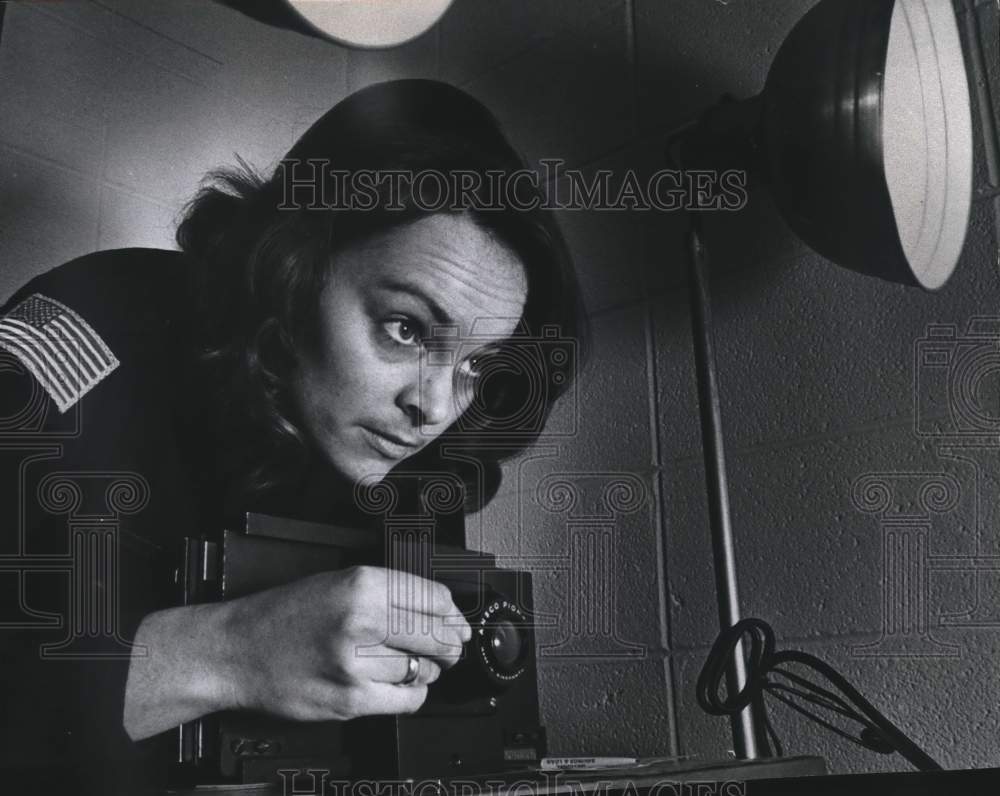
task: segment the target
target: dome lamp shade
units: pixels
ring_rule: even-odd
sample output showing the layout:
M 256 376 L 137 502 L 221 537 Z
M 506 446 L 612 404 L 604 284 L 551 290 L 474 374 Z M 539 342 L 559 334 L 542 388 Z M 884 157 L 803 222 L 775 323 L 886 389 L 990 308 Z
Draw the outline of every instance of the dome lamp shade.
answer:
M 945 284 L 956 267 L 964 243 L 972 200 L 973 148 L 971 109 L 965 65 L 955 12 L 949 0 L 820 0 L 796 24 L 777 52 L 760 95 L 744 101 L 725 101 L 707 111 L 680 144 L 684 164 L 741 167 L 769 186 L 779 211 L 797 236 L 828 260 L 868 275 L 933 291 Z

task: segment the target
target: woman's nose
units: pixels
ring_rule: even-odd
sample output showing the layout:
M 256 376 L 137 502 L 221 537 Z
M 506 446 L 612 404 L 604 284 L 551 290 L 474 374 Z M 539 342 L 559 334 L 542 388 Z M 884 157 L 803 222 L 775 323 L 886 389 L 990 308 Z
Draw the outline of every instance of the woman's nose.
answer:
M 404 410 L 410 417 L 415 426 L 433 428 L 447 425 L 457 416 L 456 399 L 452 369 L 443 365 L 430 364 L 423 362 L 406 389 L 400 395 L 399 402 Z

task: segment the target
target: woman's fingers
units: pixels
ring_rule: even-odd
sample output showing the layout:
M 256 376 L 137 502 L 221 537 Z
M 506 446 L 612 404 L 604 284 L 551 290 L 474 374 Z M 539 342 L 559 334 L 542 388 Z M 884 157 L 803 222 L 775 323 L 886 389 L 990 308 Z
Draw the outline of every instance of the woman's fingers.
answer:
M 369 680 L 376 682 L 396 685 L 400 687 L 409 674 L 411 656 L 417 663 L 417 674 L 415 679 L 404 687 L 428 685 L 437 680 L 441 673 L 441 667 L 431 658 L 411 654 L 401 650 L 381 645 L 359 654 L 359 665 L 365 669 Z
M 400 609 L 394 609 L 390 614 L 384 637 L 380 640 L 385 646 L 421 656 L 430 657 L 446 668 L 452 666 L 460 659 L 464 643 L 471 637 L 471 632 L 449 623 L 445 617 L 434 617 L 423 614 L 416 614 Z
M 352 570 L 352 579 L 356 587 L 356 593 L 363 595 L 363 601 L 387 606 L 392 609 L 445 618 L 447 624 L 460 628 L 465 628 L 471 633 L 467 620 L 455 604 L 449 589 L 441 583 L 416 575 L 401 571 L 375 567 L 360 566 Z M 379 599 L 379 595 L 385 595 L 385 599 Z
M 357 715 L 370 715 L 412 713 L 419 709 L 426 699 L 428 689 L 426 684 L 414 684 L 410 686 L 403 687 L 392 684 L 379 682 L 371 682 L 360 689 L 356 699 L 363 708 Z
M 458 612 L 449 589 L 441 583 L 409 573 L 397 570 L 385 569 L 386 583 L 390 605 L 422 613 L 441 616 L 451 615 Z
M 460 657 L 464 643 L 471 639 L 471 629 L 463 617 L 459 623 L 454 615 L 444 616 L 435 616 L 393 606 L 382 610 L 372 607 L 353 616 L 349 628 L 349 638 L 353 638 L 352 650 L 364 654 L 365 650 L 383 646 L 433 658 L 446 667 L 454 664 Z

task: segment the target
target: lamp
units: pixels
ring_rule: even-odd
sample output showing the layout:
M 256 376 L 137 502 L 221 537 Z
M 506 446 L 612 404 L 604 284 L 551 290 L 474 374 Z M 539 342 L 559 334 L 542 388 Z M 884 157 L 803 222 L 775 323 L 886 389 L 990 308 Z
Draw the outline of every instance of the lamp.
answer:
M 843 266 L 884 279 L 933 290 L 942 286 L 955 268 L 964 240 L 972 197 L 972 139 L 969 95 L 959 35 L 952 5 L 946 0 L 821 0 L 798 22 L 777 52 L 761 95 L 742 102 L 724 101 L 706 113 L 695 126 L 698 135 L 686 135 L 685 165 L 705 163 L 741 167 L 769 186 L 779 210 L 793 231 L 815 251 Z
M 434 25 L 451 5 L 452 0 L 216 0 L 266 24 L 292 30 L 350 47 L 369 49 L 395 47 L 417 37 Z
M 796 25 L 777 52 L 761 95 L 742 101 L 725 99 L 671 137 L 667 154 L 677 167 L 739 168 L 770 187 L 778 209 L 792 230 L 814 250 L 837 264 L 871 276 L 931 290 L 940 289 L 955 269 L 965 238 L 972 195 L 972 141 L 969 93 L 956 19 L 950 0 L 820 0 Z M 692 213 L 689 240 L 692 319 L 719 617 L 724 632 L 741 620 L 706 272 L 707 257 L 697 216 Z M 740 758 L 756 758 L 755 722 L 749 708 L 733 718 L 734 749 Z M 731 694 L 742 689 L 746 680 L 744 653 L 736 646 L 729 663 L 726 683 Z

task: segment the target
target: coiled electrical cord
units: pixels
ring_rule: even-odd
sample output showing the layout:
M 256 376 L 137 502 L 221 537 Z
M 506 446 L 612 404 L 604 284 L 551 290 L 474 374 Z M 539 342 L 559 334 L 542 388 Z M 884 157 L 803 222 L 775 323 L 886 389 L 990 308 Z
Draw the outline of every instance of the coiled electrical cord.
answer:
M 810 654 L 798 651 L 776 651 L 774 630 L 763 620 L 747 617 L 719 634 L 697 680 L 697 699 L 703 709 L 713 715 L 735 715 L 749 705 L 753 706 L 755 741 L 765 756 L 783 756 L 782 744 L 769 720 L 763 698 L 766 693 L 846 739 L 872 751 L 884 754 L 899 753 L 920 771 L 941 770 L 941 766 L 922 750 L 869 702 L 841 675 L 825 662 Z M 747 661 L 747 681 L 742 691 L 724 698 L 719 693 L 725 679 L 726 668 L 743 636 L 749 637 L 749 645 L 744 644 Z M 794 697 L 861 724 L 860 729 L 855 736 L 797 703 Z M 790 663 L 797 663 L 818 673 L 842 693 L 843 697 L 781 667 Z M 775 674 L 785 678 L 793 685 L 773 680 Z

